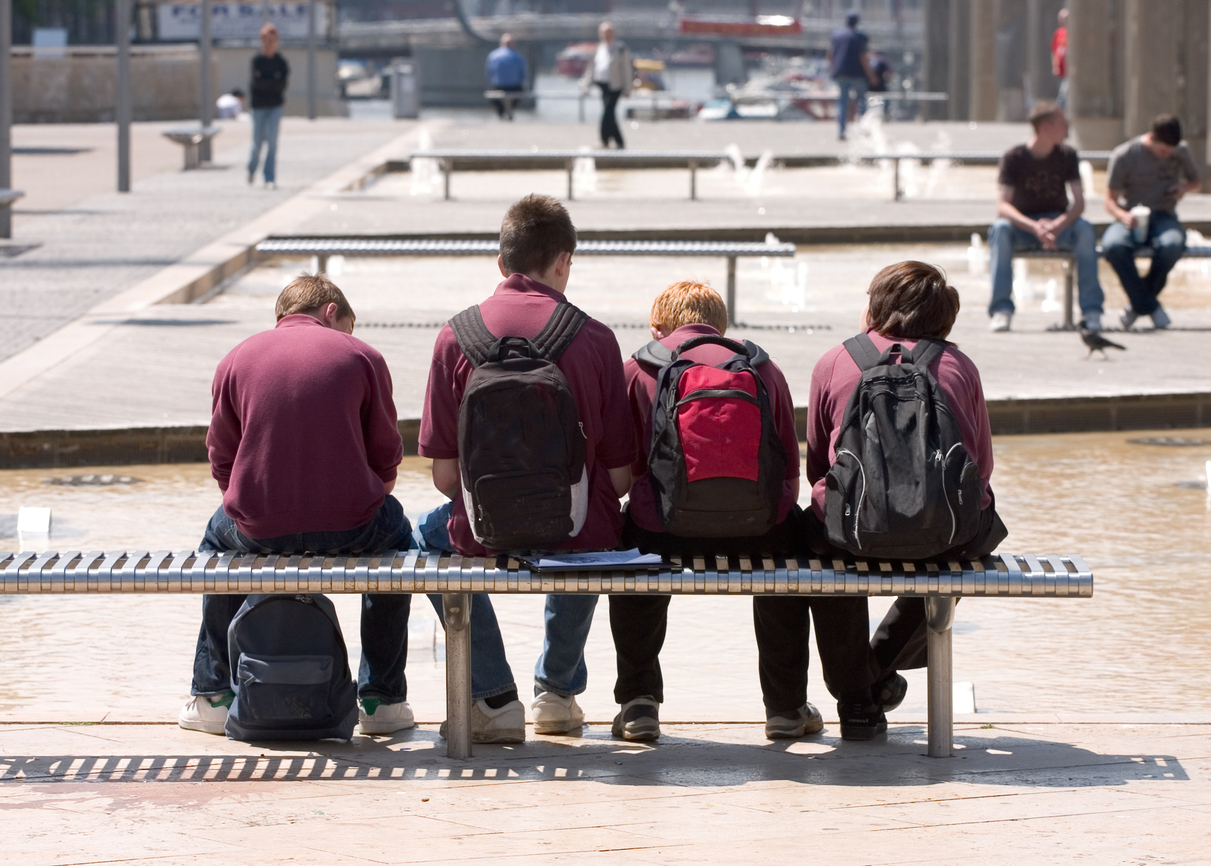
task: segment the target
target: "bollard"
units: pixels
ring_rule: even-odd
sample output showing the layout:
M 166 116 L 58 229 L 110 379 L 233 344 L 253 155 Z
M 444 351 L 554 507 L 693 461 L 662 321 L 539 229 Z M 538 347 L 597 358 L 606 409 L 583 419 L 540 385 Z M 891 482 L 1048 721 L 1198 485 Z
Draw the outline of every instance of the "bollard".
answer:
M 466 760 L 472 756 L 471 717 L 471 652 L 470 615 L 471 595 L 465 592 L 443 594 L 443 613 L 446 629 L 447 757 Z
M 927 630 L 927 657 L 928 661 L 927 682 L 928 706 L 928 756 L 933 757 L 950 757 L 953 753 L 952 627 L 956 600 L 949 597 L 931 596 L 925 598 Z

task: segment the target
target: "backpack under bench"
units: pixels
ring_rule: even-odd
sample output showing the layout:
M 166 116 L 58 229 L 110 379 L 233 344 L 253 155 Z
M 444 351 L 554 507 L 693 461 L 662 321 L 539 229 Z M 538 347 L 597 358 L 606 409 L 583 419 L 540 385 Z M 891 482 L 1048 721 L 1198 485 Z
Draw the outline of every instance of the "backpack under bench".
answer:
M 407 551 L 356 557 L 148 551 L 0 553 L 0 595 L 102 593 L 441 593 L 445 601 L 448 757 L 471 757 L 471 688 L 469 606 L 471 593 L 516 594 L 580 593 L 597 594 L 918 596 L 925 598 L 928 624 L 928 755 L 947 758 L 953 753 L 952 632 L 955 599 L 961 597 L 1090 598 L 1093 592 L 1093 575 L 1080 555 L 1002 554 L 977 561 L 897 562 L 852 560 L 788 559 L 769 557 L 696 557 L 686 564 L 573 571 L 532 570 L 526 563 L 507 557 L 478 558 Z

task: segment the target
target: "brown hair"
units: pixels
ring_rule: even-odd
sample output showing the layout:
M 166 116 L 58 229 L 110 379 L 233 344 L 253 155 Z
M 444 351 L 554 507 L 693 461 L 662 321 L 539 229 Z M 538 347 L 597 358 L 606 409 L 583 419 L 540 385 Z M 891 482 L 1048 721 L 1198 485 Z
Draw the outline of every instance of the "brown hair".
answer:
M 1043 123 L 1062 111 L 1062 109 L 1054 103 L 1045 101 L 1040 101 L 1035 103 L 1029 117 L 1029 121 L 1036 132 Z
M 337 307 L 337 318 L 349 318 L 355 321 L 356 317 L 348 301 L 341 290 L 324 274 L 302 274 L 289 283 L 278 296 L 275 305 L 275 313 L 277 320 L 296 313 L 310 313 L 329 303 L 335 303 Z
M 936 266 L 916 261 L 904 261 L 884 268 L 874 277 L 868 290 L 869 300 L 867 319 L 868 326 L 885 336 L 908 339 L 930 338 L 945 340 L 951 331 L 960 308 L 958 291 L 948 284 L 945 273 Z
M 562 253 L 575 251 L 577 240 L 575 228 L 566 209 L 557 199 L 545 195 L 531 194 L 513 204 L 506 213 L 501 225 L 499 247 L 502 263 L 507 274 L 535 274 L 547 271 Z
M 701 323 L 713 327 L 721 334 L 725 333 L 728 321 L 726 307 L 720 295 L 708 285 L 692 281 L 680 281 L 670 285 L 655 298 L 650 315 L 650 325 L 664 331 L 666 335 L 684 325 Z
M 1151 130 L 1152 135 L 1155 140 L 1175 148 L 1182 140 L 1182 130 L 1180 120 L 1172 114 L 1160 114 L 1154 119 Z

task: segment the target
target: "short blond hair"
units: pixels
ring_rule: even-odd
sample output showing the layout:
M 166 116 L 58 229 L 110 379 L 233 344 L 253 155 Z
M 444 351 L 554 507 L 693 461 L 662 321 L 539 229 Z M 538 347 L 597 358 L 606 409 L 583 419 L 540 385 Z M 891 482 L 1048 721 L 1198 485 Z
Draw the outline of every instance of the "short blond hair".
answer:
M 289 283 L 278 296 L 275 305 L 275 314 L 278 321 L 286 316 L 299 313 L 311 313 L 330 303 L 337 304 L 337 319 L 348 318 L 355 322 L 356 317 L 348 301 L 342 291 L 324 274 L 302 274 Z
M 705 324 L 714 328 L 721 334 L 725 333 L 728 321 L 726 305 L 720 295 L 707 284 L 691 281 L 680 281 L 670 285 L 656 297 L 651 310 L 650 325 L 668 334 L 680 327 L 690 324 Z

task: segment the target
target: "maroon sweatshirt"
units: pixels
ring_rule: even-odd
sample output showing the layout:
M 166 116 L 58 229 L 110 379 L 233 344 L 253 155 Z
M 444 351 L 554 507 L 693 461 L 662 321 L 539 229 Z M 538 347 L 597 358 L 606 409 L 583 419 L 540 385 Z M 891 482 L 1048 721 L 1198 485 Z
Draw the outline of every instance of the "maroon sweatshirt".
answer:
M 206 441 L 212 473 L 224 493 L 223 508 L 244 535 L 261 539 L 306 532 L 345 531 L 368 523 L 385 498 L 384 484 L 394 481 L 402 454 L 389 372 L 381 354 L 360 340 L 328 327 L 305 313 L 283 317 L 274 329 L 252 336 L 235 347 L 218 365 L 212 387 L 212 418 Z

